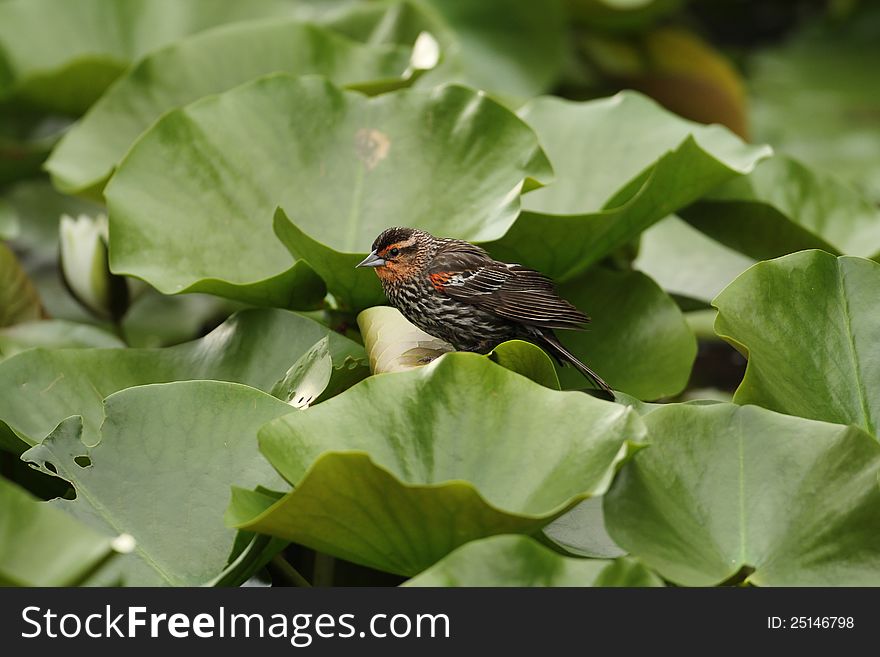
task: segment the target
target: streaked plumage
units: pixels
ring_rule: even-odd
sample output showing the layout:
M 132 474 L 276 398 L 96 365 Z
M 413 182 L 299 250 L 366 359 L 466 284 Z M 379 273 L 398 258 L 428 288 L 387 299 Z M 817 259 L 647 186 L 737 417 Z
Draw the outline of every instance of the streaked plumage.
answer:
M 485 250 L 466 241 L 434 237 L 425 231 L 396 227 L 385 230 L 372 244 L 373 251 L 359 266 L 374 266 L 389 301 L 411 322 L 426 332 L 446 341 L 458 350 L 487 353 L 504 340 L 523 339 L 547 349 L 561 362 L 569 362 L 601 389 L 613 396 L 613 392 L 601 378 L 566 349 L 555 336 L 554 329 L 582 330 L 590 320 L 586 315 L 558 295 L 552 281 L 542 274 L 518 264 L 503 263 L 492 259 Z

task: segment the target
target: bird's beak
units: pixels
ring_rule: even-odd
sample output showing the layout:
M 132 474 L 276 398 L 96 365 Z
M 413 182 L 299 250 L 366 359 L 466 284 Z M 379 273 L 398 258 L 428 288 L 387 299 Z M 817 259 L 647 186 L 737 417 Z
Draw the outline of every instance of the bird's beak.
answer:
M 375 249 L 362 261 L 355 268 L 362 267 L 377 267 L 385 265 L 386 261 L 382 258 L 377 255 Z

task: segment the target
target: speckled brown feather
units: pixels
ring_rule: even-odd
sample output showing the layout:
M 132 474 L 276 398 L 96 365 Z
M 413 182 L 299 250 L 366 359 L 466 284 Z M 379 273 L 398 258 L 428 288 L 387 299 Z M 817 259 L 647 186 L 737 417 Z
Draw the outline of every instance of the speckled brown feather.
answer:
M 558 296 L 553 282 L 542 274 L 517 264 L 506 264 L 494 260 L 482 249 L 463 241 L 451 240 L 442 245 L 437 251 L 426 270 L 427 276 L 442 276 L 447 280 L 440 290 L 451 297 L 481 309 L 520 323 L 548 328 L 571 329 L 581 329 L 590 321 L 588 317 L 568 302 Z

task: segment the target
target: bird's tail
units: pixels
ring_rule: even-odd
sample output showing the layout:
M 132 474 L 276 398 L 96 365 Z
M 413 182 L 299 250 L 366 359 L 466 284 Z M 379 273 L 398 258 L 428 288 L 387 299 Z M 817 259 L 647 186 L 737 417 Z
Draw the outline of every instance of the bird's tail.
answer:
M 601 377 L 564 347 L 552 331 L 541 331 L 541 337 L 552 350 L 555 356 L 561 360 L 569 363 L 573 366 L 583 375 L 613 400 L 615 399 L 614 391 L 611 388 Z

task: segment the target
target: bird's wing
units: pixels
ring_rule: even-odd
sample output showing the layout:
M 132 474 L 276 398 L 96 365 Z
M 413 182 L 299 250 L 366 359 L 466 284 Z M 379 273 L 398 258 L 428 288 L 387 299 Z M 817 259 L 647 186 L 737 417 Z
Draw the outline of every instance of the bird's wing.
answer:
M 572 329 L 582 329 L 589 320 L 587 316 L 568 302 L 559 297 L 551 280 L 540 273 L 517 264 L 507 264 L 492 260 L 483 249 L 465 242 L 451 241 L 438 251 L 427 270 L 428 279 L 437 291 L 474 307 L 520 323 L 547 328 Z

